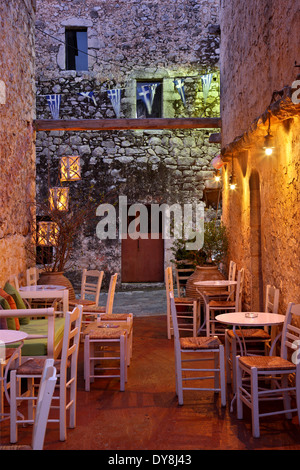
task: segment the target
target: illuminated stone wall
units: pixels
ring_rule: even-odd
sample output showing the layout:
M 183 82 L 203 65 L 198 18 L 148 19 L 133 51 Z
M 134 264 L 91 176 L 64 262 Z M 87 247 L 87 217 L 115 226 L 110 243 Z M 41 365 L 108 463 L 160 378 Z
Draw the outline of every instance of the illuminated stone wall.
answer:
M 179 2 L 163 0 L 159 2 L 139 1 L 116 1 L 92 0 L 71 2 L 66 0 L 62 2 L 39 0 L 37 14 L 37 118 L 52 119 L 45 96 L 52 93 L 61 94 L 60 119 L 114 118 L 115 114 L 107 93 L 108 89 L 118 87 L 122 88 L 121 107 L 121 118 L 136 118 L 136 80 L 163 80 L 163 117 L 214 117 L 220 114 L 218 1 L 188 0 Z M 126 195 L 129 203 L 187 203 L 198 202 L 204 199 L 204 190 L 213 177 L 212 157 L 219 152 L 220 145 L 209 143 L 210 134 L 219 130 L 178 130 L 169 131 L 83 132 L 72 133 L 56 132 L 37 132 L 37 169 L 38 197 L 46 194 L 49 161 L 52 185 L 56 181 L 60 155 L 76 153 L 81 156 L 83 181 L 72 185 L 71 192 L 80 188 L 84 202 L 84 195 L 92 185 L 95 198 L 114 190 L 116 195 Z M 121 254 L 120 241 L 102 242 L 96 237 L 96 225 L 80 236 L 80 243 L 77 251 L 75 268 L 79 274 L 84 267 L 96 269 L 105 266 L 106 271 L 120 272 Z M 88 34 L 89 71 L 65 71 L 65 27 L 86 26 Z M 208 99 L 204 102 L 201 81 L 201 75 L 210 72 L 214 73 Z M 186 107 L 182 102 L 172 80 L 177 77 L 185 77 Z M 93 90 L 97 105 L 77 93 Z M 166 253 L 165 264 L 169 263 L 170 254 Z
M 294 1 L 277 2 L 253 1 L 245 9 L 241 2 L 222 0 L 221 5 L 221 71 L 222 93 L 221 106 L 222 114 L 222 146 L 226 156 L 227 165 L 224 171 L 223 218 L 230 235 L 230 258 L 235 260 L 240 268 L 245 267 L 244 309 L 262 309 L 266 285 L 271 284 L 280 289 L 280 312 L 284 313 L 289 301 L 300 303 L 299 281 L 300 277 L 299 255 L 300 206 L 299 202 L 300 178 L 299 158 L 300 154 L 300 129 L 299 106 L 291 101 L 291 95 L 285 98 L 278 93 L 274 97 L 271 119 L 271 132 L 274 136 L 275 150 L 271 157 L 266 157 L 262 149 L 268 126 L 264 112 L 270 103 L 274 90 L 280 91 L 285 85 L 291 86 L 300 70 L 293 67 L 298 53 L 297 37 L 299 25 L 299 12 Z M 238 185 L 236 191 L 230 191 L 228 183 L 232 168 L 232 158 Z M 285 106 L 285 112 L 280 112 L 280 103 Z M 237 137 L 236 144 L 231 143 Z
M 0 112 L 0 154 L 1 176 L 0 201 L 0 282 L 1 288 L 11 275 L 17 275 L 25 271 L 30 262 L 27 258 L 25 247 L 30 238 L 31 209 L 34 211 L 35 191 L 35 156 L 33 144 L 34 136 L 32 125 L 35 110 L 34 81 L 34 18 L 35 12 L 34 1 L 26 0 L 19 2 L 18 8 L 8 0 L 3 0 L 0 4 L 0 16 L 1 20 L 0 37 L 0 77 L 1 83 Z

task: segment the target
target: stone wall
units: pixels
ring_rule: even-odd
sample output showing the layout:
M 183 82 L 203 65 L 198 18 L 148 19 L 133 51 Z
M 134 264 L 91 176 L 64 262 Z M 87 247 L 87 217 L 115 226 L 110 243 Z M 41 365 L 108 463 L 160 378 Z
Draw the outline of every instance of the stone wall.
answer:
M 30 239 L 31 221 L 32 210 L 34 214 L 35 188 L 35 169 L 34 136 L 32 124 L 35 108 L 34 83 L 34 31 L 35 1 L 21 0 L 17 9 L 10 0 L 3 0 L 0 5 L 0 16 L 1 20 L 0 39 L 1 46 L 0 53 L 0 71 L 1 89 L 5 96 L 2 95 L 0 107 L 0 147 L 1 177 L 0 202 L 1 207 L 0 220 L 0 254 L 1 258 L 0 283 L 3 287 L 9 276 L 23 272 L 30 262 L 25 248 Z
M 60 119 L 114 118 L 115 114 L 107 94 L 108 89 L 118 87 L 122 88 L 121 109 L 121 118 L 136 118 L 136 80 L 161 80 L 163 85 L 163 117 L 219 116 L 220 85 L 218 66 L 219 45 L 217 1 L 186 0 L 181 2 L 93 1 L 72 1 L 72 10 L 68 1 L 58 3 L 49 1 L 38 1 L 37 40 L 37 118 L 52 119 L 45 95 L 55 93 L 61 94 Z M 219 145 L 209 143 L 209 135 L 216 130 L 184 130 L 154 131 L 61 132 L 37 132 L 37 176 L 39 197 L 46 194 L 49 171 L 52 186 L 57 179 L 60 155 L 80 154 L 82 166 L 82 180 L 70 186 L 71 194 L 84 194 L 92 187 L 93 196 L 101 202 L 114 197 L 116 202 L 119 195 L 127 196 L 129 205 L 136 202 L 145 203 L 198 202 L 203 199 L 203 191 L 213 176 L 211 161 L 214 155 L 219 152 Z M 96 220 L 81 236 L 76 255 L 75 271 L 79 272 L 83 267 L 104 268 L 109 272 L 120 271 L 121 259 L 121 242 L 101 242 L 96 236 Z M 89 70 L 80 72 L 64 70 L 64 45 L 52 37 L 64 41 L 65 26 L 87 26 L 88 34 L 89 54 L 97 56 L 97 61 L 89 56 Z M 201 75 L 209 72 L 213 73 L 213 79 L 207 102 L 203 98 Z M 172 81 L 179 76 L 185 78 L 186 107 L 185 107 Z M 96 105 L 77 93 L 94 91 Z M 169 262 L 170 254 L 166 252 L 165 263 Z M 39 28 L 51 36 L 42 34 Z
M 299 13 L 293 1 L 275 2 L 263 1 L 255 1 L 245 7 L 238 1 L 222 1 L 221 16 L 221 31 L 222 123 L 223 158 L 227 162 L 223 172 L 223 218 L 230 235 L 229 257 L 237 262 L 239 268 L 245 267 L 244 309 L 260 309 L 264 307 L 263 301 L 267 284 L 271 284 L 280 289 L 280 313 L 285 313 L 289 301 L 300 303 L 299 282 L 300 277 L 299 258 L 299 188 L 300 183 L 299 160 L 300 150 L 299 129 L 300 125 L 299 104 L 291 102 L 291 96 L 280 93 L 285 85 L 291 86 L 296 78 L 297 71 L 294 67 L 297 44 L 296 38 L 299 22 Z M 264 138 L 268 129 L 268 115 L 265 111 L 270 103 L 274 91 L 280 92 L 275 94 L 270 113 L 271 119 L 271 133 L 274 137 L 275 148 L 272 156 L 266 157 L 263 150 Z M 229 191 L 229 180 L 233 166 L 237 181 L 236 191 Z

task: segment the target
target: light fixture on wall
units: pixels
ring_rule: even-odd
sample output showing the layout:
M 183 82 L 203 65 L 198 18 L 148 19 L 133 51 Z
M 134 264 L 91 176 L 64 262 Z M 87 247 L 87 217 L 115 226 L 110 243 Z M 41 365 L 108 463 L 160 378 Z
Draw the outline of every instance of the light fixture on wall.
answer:
M 220 182 L 221 180 L 221 173 L 219 169 L 217 169 L 215 173 L 214 178 L 215 182 Z
M 271 156 L 273 152 L 274 146 L 274 138 L 271 134 L 270 129 L 270 110 L 268 116 L 268 121 L 269 121 L 267 134 L 264 138 L 264 147 L 265 155 L 267 156 Z
M 233 158 L 232 156 L 232 170 L 229 182 L 229 186 L 231 190 L 235 190 L 237 186 L 236 178 L 234 173 L 234 169 Z
M 57 235 L 58 231 L 58 227 L 56 223 L 47 221 L 43 221 L 38 223 L 37 238 L 37 245 L 40 246 L 55 246 L 56 244 Z
M 69 188 L 65 187 L 53 187 L 55 188 L 50 188 L 49 201 L 50 205 L 50 209 L 53 210 L 67 211 L 68 210 L 69 198 Z
M 60 180 L 63 181 L 76 181 L 80 180 L 81 176 L 80 165 L 80 157 L 78 156 L 65 156 L 61 158 L 61 175 Z

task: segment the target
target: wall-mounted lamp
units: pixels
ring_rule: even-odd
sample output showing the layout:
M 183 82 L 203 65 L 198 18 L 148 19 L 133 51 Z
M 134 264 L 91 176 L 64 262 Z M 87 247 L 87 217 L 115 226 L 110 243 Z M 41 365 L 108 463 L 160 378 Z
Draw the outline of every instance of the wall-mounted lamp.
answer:
M 270 111 L 269 114 L 269 118 L 268 116 L 269 122 L 267 135 L 264 138 L 264 147 L 265 155 L 270 156 L 272 155 L 274 147 L 274 137 L 271 135 L 270 130 Z
M 80 167 L 80 157 L 78 156 L 65 156 L 61 158 L 61 181 L 75 181 L 80 180 L 81 176 Z
M 217 169 L 215 173 L 214 178 L 215 182 L 220 182 L 221 180 L 221 174 L 219 169 Z
M 63 187 L 55 187 L 50 189 L 49 199 L 50 205 L 50 209 L 53 210 L 59 210 L 66 211 L 68 210 L 69 196 L 69 188 Z

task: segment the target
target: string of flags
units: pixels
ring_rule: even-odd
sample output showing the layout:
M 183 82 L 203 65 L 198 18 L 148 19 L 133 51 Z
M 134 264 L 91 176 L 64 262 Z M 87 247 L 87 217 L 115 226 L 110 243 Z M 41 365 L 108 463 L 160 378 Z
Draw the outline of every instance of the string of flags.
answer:
M 159 83 L 151 82 L 153 83 L 137 83 L 137 96 L 142 100 L 146 107 L 148 114 L 151 115 L 153 104 Z M 116 116 L 118 119 L 121 114 L 121 94 L 122 88 L 107 89 L 107 95 L 110 100 Z M 39 95 L 42 96 L 46 96 L 50 111 L 53 119 L 59 119 L 59 114 L 61 102 L 61 94 L 53 94 L 51 95 Z M 204 104 L 206 103 L 209 93 L 211 85 L 213 74 L 209 73 L 201 76 L 201 80 Z M 173 80 L 175 88 L 179 94 L 184 106 L 186 106 L 185 85 L 185 78 L 176 78 Z M 91 92 L 79 92 L 78 95 L 82 96 L 93 102 L 94 106 L 97 106 L 97 101 L 94 92 L 90 91 Z

